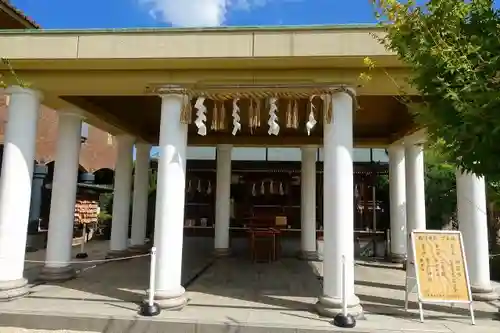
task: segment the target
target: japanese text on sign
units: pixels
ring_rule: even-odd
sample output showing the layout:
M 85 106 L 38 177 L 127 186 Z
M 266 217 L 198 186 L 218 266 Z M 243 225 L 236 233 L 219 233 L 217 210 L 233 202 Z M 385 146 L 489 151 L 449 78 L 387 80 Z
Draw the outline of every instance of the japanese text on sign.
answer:
M 418 276 L 420 299 L 427 301 L 449 301 L 466 302 L 471 300 L 469 293 L 464 257 L 459 233 L 425 232 L 419 232 L 415 231 L 413 237 L 415 253 L 415 260 L 416 272 Z

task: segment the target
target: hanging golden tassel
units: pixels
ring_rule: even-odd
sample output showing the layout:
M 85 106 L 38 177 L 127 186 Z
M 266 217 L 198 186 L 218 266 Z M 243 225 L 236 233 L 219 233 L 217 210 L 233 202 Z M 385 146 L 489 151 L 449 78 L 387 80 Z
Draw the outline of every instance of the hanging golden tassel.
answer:
M 185 95 L 183 99 L 183 106 L 181 112 L 181 117 L 180 122 L 184 124 L 191 124 L 192 120 L 192 113 L 191 100 L 189 96 Z
M 290 98 L 288 101 L 286 113 L 286 128 L 292 128 L 292 101 Z
M 212 116 L 211 129 L 217 131 L 219 130 L 219 121 L 218 119 L 219 117 L 217 105 L 217 101 L 213 100 L 214 104 L 212 111 Z
M 226 111 L 224 103 L 224 99 L 223 101 L 222 99 L 220 109 L 219 126 L 219 130 L 225 130 L 226 126 L 225 127 L 226 121 Z
M 293 101 L 292 119 L 292 127 L 295 129 L 297 129 L 299 125 L 298 105 L 298 101 L 296 100 Z
M 255 106 L 254 110 L 255 118 L 254 123 L 256 128 L 259 128 L 261 125 L 261 101 L 258 97 L 256 100 L 255 98 Z
M 325 96 L 325 104 L 326 104 L 324 108 L 324 119 L 326 124 L 330 124 L 332 121 L 333 114 L 333 110 L 332 95 L 331 96 L 330 94 Z
M 307 104 L 306 111 L 307 115 L 306 119 L 308 118 L 312 111 L 314 117 L 314 109 L 313 100 L 315 96 L 314 95 L 310 97 L 309 100 Z
M 251 99 L 249 100 L 248 117 L 248 125 L 250 129 L 250 131 L 253 135 L 253 131 L 255 127 L 254 125 L 255 119 L 254 111 L 253 100 Z

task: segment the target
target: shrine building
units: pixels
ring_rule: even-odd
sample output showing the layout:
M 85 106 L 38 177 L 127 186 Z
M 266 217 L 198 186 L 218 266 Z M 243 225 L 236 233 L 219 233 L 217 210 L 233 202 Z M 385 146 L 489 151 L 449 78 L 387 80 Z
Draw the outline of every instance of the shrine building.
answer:
M 59 112 L 59 129 L 50 214 L 46 260 L 41 277 L 50 281 L 66 280 L 76 275 L 70 264 L 81 127 L 83 121 L 113 134 L 118 143 L 109 256 L 122 256 L 145 247 L 150 157 L 151 146 L 158 146 L 158 157 L 154 238 L 157 254 L 156 299 L 164 309 L 181 309 L 186 303 L 185 291 L 181 284 L 183 237 L 186 229 L 209 228 L 213 230 L 214 250 L 217 255 L 230 255 L 232 230 L 248 230 L 272 220 L 282 228 L 296 230 L 301 240 L 300 257 L 306 260 L 317 258 L 317 235 L 323 236 L 323 294 L 318 296 L 317 311 L 331 317 L 341 310 L 341 288 L 342 258 L 346 257 L 348 308 L 353 315 L 363 311 L 354 290 L 355 235 L 364 229 L 375 233 L 386 231 L 375 225 L 380 208 L 366 176 L 384 172 L 382 163 L 359 163 L 353 159 L 356 151 L 387 151 L 390 182 L 390 209 L 390 256 L 395 262 L 406 259 L 408 231 L 426 229 L 423 149 L 427 133 L 415 125 L 407 106 L 399 97 L 402 90 L 415 102 L 419 101 L 417 92 L 405 82 L 409 72 L 401 62 L 374 39 L 372 34 L 383 34 L 382 30 L 373 26 L 319 26 L 305 27 L 182 29 L 148 29 L 49 31 L 0 31 L 0 51 L 15 71 L 14 77 L 4 65 L 1 72 L 9 85 L 6 90 L 10 98 L 0 185 L 0 299 L 22 297 L 29 291 L 23 274 L 38 113 L 41 103 Z M 457 171 L 458 217 L 463 234 L 472 289 L 475 299 L 490 299 L 493 295 L 490 279 L 484 179 Z M 259 146 L 268 154 L 273 149 L 295 149 L 300 161 L 296 170 L 285 163 L 271 162 L 265 157 L 257 167 L 250 161 L 233 161 L 236 150 Z M 213 161 L 187 162 L 188 148 L 213 149 Z M 369 71 L 364 61 L 367 57 L 377 65 Z M 128 235 L 130 206 L 132 210 L 131 240 Z M 362 73 L 370 74 L 371 80 L 361 80 Z M 132 174 L 135 147 L 135 170 Z

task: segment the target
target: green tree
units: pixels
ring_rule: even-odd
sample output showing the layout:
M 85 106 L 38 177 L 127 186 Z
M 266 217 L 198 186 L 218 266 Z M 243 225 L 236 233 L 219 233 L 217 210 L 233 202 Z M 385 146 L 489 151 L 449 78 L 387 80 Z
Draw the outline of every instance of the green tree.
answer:
M 378 39 L 390 50 L 394 51 L 408 67 L 411 73 L 409 80 L 412 86 L 418 90 L 424 101 L 420 107 L 411 109 L 418 124 L 427 128 L 431 142 L 446 142 L 440 148 L 451 162 L 468 171 L 487 176 L 489 180 L 500 180 L 500 144 L 500 115 L 500 38 L 498 33 L 500 29 L 500 15 L 498 10 L 494 9 L 492 0 L 427 0 L 423 6 L 415 1 L 373 0 L 378 20 L 386 31 L 386 35 Z

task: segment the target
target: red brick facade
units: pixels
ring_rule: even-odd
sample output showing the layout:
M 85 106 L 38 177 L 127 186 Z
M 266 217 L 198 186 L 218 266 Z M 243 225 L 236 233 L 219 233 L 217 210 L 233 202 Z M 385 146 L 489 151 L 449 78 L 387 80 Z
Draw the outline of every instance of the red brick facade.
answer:
M 87 171 L 94 171 L 103 168 L 109 168 L 114 169 L 117 151 L 115 141 L 110 139 L 108 133 L 102 131 L 95 127 L 89 126 L 88 139 L 82 146 L 80 156 L 80 165 Z M 57 112 L 42 105 L 38 122 L 36 161 L 45 164 L 51 162 L 55 159 L 56 145 L 58 134 L 58 119 Z M 3 143 L 3 139 L 5 127 L 7 120 L 7 109 L 5 96 L 0 96 L 0 143 Z
M 103 168 L 109 168 L 114 169 L 117 152 L 115 141 L 109 139 L 109 134 L 89 125 L 88 134 L 88 139 L 82 146 L 80 156 L 80 165 L 87 171 L 94 171 Z M 42 105 L 38 122 L 36 161 L 43 163 L 52 162 L 55 158 L 56 144 L 58 135 L 57 131 L 58 127 L 57 125 L 58 119 L 57 112 Z M 20 11 L 12 6 L 8 0 L 0 0 L 0 29 L 14 29 L 39 28 L 38 25 Z M 0 95 L 0 144 L 3 143 L 4 132 L 7 119 L 7 109 L 5 96 Z

